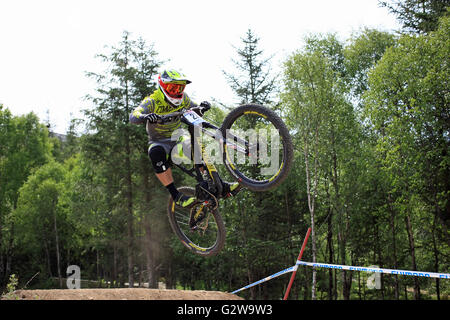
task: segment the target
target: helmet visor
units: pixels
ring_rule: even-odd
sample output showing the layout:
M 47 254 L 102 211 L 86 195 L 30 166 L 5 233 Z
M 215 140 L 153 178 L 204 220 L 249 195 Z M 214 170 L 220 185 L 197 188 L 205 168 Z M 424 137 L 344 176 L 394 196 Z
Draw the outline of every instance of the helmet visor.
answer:
M 165 90 L 168 94 L 169 96 L 178 98 L 181 97 L 185 88 L 186 84 L 179 84 L 173 83 L 169 83 L 165 85 Z

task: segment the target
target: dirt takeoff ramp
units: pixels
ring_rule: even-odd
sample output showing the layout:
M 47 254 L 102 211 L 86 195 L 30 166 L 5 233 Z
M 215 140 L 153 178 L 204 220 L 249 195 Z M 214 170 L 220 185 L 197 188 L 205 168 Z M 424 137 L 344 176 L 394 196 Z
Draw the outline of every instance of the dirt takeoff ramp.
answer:
M 181 290 L 153 289 L 137 288 L 119 288 L 117 289 L 64 289 L 42 290 L 18 290 L 14 292 L 14 299 L 31 300 L 243 300 L 242 298 L 234 294 L 216 291 L 211 291 L 193 290 L 195 291 Z

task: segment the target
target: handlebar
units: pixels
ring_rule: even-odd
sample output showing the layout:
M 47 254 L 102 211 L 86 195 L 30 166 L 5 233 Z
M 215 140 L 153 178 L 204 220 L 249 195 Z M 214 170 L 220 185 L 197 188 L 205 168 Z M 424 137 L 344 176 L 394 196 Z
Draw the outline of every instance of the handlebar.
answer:
M 202 108 L 199 106 L 185 110 L 181 111 L 178 111 L 171 113 L 163 115 L 158 115 L 159 118 L 156 123 L 163 124 L 166 122 L 172 121 L 171 120 L 171 118 L 174 117 L 183 115 L 186 111 L 190 110 L 192 111 L 199 110 Z

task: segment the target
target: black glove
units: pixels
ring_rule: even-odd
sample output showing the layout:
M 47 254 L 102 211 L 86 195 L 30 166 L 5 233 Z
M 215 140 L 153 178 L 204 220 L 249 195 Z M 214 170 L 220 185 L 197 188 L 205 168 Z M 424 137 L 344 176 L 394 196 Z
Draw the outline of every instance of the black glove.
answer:
M 156 123 L 160 117 L 160 116 L 154 113 L 149 113 L 151 114 L 147 114 L 143 115 L 143 119 L 147 120 L 148 121 L 151 123 Z
M 199 106 L 200 108 L 200 110 L 199 110 L 202 116 L 206 111 L 207 111 L 211 109 L 211 105 L 208 101 L 205 101 L 201 102 Z

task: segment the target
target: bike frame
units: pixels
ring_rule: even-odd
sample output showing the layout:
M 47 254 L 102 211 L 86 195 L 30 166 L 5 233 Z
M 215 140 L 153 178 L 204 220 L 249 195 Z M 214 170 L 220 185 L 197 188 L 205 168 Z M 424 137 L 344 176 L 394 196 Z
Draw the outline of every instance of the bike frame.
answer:
M 159 121 L 163 123 L 169 119 L 179 116 L 181 117 L 181 122 L 187 125 L 191 140 L 193 166 L 190 170 L 180 164 L 173 164 L 189 175 L 195 178 L 199 183 L 204 181 L 200 168 L 202 167 L 207 170 L 208 173 L 215 185 L 218 195 L 222 195 L 222 181 L 215 166 L 211 161 L 205 151 L 204 146 L 200 140 L 200 135 L 194 133 L 196 130 L 200 130 L 205 134 L 216 140 L 220 145 L 223 151 L 224 146 L 229 147 L 239 152 L 249 155 L 250 146 L 247 141 L 232 134 L 226 135 L 234 141 L 232 142 L 228 141 L 221 133 L 219 128 L 205 120 L 194 111 L 200 109 L 198 106 L 190 109 L 169 114 L 162 116 Z M 205 165 L 201 164 L 196 164 L 195 160 L 200 158 Z M 237 145 L 237 141 L 245 146 L 245 148 Z M 196 151 L 200 151 L 200 154 L 195 154 Z M 207 129 L 214 129 L 214 133 L 210 130 Z

